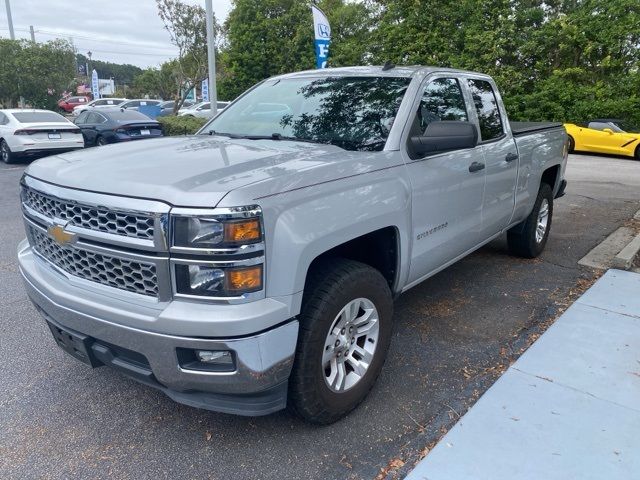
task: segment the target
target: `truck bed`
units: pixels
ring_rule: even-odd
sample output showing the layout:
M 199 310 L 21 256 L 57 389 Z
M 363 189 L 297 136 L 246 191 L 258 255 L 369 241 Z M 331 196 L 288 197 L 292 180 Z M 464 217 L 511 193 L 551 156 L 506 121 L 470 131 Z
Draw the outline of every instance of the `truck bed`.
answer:
M 510 124 L 513 136 L 520 136 L 530 134 L 536 132 L 562 127 L 564 125 L 559 122 L 510 122 Z

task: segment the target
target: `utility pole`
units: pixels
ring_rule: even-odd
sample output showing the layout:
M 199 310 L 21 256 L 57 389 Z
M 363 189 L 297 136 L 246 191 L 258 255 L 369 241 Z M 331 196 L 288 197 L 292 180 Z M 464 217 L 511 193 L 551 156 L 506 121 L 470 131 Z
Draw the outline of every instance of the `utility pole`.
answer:
M 215 54 L 214 37 L 212 0 L 206 0 L 206 21 L 207 39 L 208 61 L 208 70 L 209 78 L 208 82 L 209 96 L 211 107 L 210 112 L 211 116 L 215 116 L 217 113 L 217 98 L 216 75 Z
M 10 0 L 5 0 L 7 14 L 10 37 L 11 40 L 15 40 L 15 36 L 12 19 L 10 3 Z
M 33 25 L 30 25 L 30 31 L 31 41 L 35 43 L 35 34 Z

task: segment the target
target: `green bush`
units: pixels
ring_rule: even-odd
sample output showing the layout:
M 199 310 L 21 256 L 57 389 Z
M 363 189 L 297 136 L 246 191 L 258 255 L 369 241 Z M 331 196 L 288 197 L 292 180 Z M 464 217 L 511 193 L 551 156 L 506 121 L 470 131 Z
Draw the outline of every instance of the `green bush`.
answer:
M 190 135 L 195 133 L 206 123 L 207 119 L 188 116 L 165 116 L 157 119 L 162 125 L 164 129 L 165 135 L 169 136 L 184 135 Z

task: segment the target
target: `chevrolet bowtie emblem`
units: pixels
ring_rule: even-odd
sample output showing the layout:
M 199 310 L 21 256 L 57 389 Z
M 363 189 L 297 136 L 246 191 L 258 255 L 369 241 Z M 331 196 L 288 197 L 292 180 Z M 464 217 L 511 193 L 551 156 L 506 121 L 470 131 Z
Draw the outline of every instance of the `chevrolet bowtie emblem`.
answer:
M 53 225 L 48 227 L 47 231 L 50 237 L 58 244 L 62 246 L 74 243 L 77 239 L 77 234 L 69 232 L 65 230 L 65 226 L 61 225 Z

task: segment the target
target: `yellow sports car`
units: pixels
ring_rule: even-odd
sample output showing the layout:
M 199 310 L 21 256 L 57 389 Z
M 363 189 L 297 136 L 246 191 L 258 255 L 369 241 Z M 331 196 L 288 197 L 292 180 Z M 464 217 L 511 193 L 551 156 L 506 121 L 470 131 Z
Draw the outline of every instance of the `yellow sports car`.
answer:
M 596 119 L 585 125 L 565 124 L 569 140 L 569 152 L 577 151 L 602 153 L 629 156 L 640 160 L 640 129 L 632 126 L 624 121 L 616 119 Z

